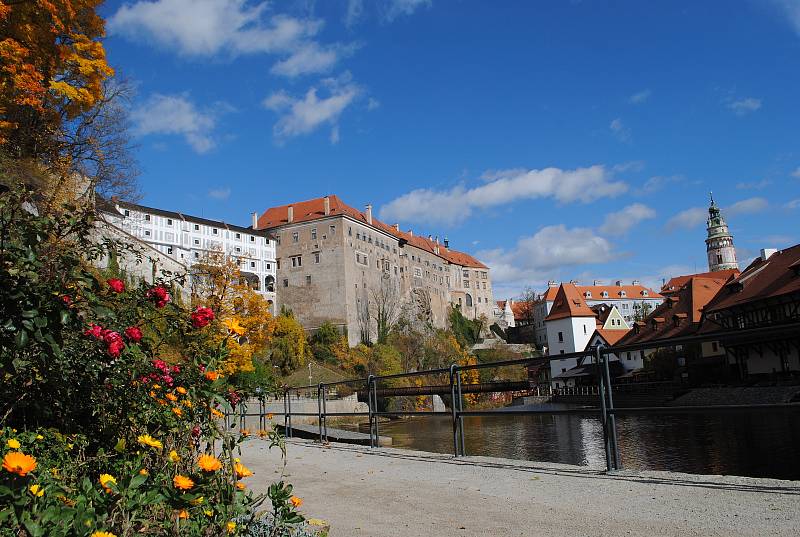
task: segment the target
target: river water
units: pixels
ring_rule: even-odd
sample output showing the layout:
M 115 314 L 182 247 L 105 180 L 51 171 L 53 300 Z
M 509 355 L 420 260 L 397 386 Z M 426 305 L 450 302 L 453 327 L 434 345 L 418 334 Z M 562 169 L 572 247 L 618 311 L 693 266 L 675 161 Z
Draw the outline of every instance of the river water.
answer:
M 693 473 L 800 479 L 800 413 L 795 411 L 738 411 L 718 414 L 621 415 L 617 418 L 618 436 L 623 467 L 627 469 L 658 470 Z M 509 412 L 493 417 L 464 417 L 466 453 L 470 455 L 490 456 L 534 461 L 553 462 L 606 468 L 601 424 L 595 417 L 576 415 L 519 415 Z M 426 416 L 380 423 L 380 435 L 392 437 L 394 447 L 441 453 L 453 453 L 452 420 L 446 416 Z M 368 433 L 368 425 L 362 424 L 360 429 Z

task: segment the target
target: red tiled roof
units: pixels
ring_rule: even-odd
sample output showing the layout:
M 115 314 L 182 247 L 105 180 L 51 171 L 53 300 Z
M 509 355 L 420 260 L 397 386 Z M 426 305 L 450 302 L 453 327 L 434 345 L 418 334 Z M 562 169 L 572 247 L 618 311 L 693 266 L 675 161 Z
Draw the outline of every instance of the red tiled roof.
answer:
M 439 257 L 453 264 L 473 268 L 488 268 L 487 266 L 468 254 L 447 248 L 433 240 L 401 231 L 373 217 L 372 224 L 368 223 L 366 215 L 362 212 L 346 204 L 336 195 L 329 196 L 330 210 L 329 215 L 340 216 L 345 215 L 367 226 L 371 226 L 399 239 L 403 239 L 409 244 Z M 259 217 L 257 222 L 259 229 L 269 229 L 288 224 L 288 208 L 292 206 L 293 214 L 292 223 L 300 223 L 313 221 L 325 217 L 324 208 L 324 198 L 313 199 L 270 208 Z
M 639 334 L 633 329 L 617 343 L 625 345 L 690 335 L 697 333 L 700 326 L 703 309 L 720 291 L 725 285 L 726 279 L 711 277 L 718 273 L 705 274 L 682 276 L 684 283 L 680 289 L 672 292 L 665 302 L 654 309 L 644 322 L 635 323 L 639 328 Z M 678 320 L 677 326 L 674 319 Z
M 665 295 L 676 292 L 688 282 L 688 280 L 694 277 L 707 277 L 726 280 L 731 277 L 739 274 L 739 269 L 728 269 L 724 270 L 673 277 L 666 284 L 662 286 L 661 293 Z
M 627 334 L 629 333 L 629 330 L 621 330 L 607 329 L 597 328 L 596 333 L 600 335 L 606 341 L 608 345 L 614 345 L 620 340 Z
M 706 307 L 706 313 L 716 312 L 733 307 L 774 297 L 800 292 L 800 275 L 796 274 L 797 267 L 800 262 L 800 244 L 774 253 L 764 261 L 761 257 L 756 258 L 744 271 L 729 280 L 724 291 L 719 293 Z
M 548 321 L 571 317 L 595 317 L 595 312 L 587 306 L 582 295 L 578 291 L 574 284 L 567 283 L 560 286 L 552 307 L 549 314 L 544 321 Z
M 508 301 L 504 300 L 498 300 L 500 301 L 496 301 L 497 307 L 502 310 L 505 309 L 506 303 Z M 513 309 L 512 310 L 513 312 Z
M 647 287 L 640 285 L 579 285 L 571 284 L 576 286 L 582 296 L 587 292 L 591 292 L 591 297 L 585 297 L 590 300 L 601 300 L 605 299 L 609 300 L 618 299 L 653 298 L 658 299 L 663 297 L 661 294 Z M 558 291 L 558 287 L 548 287 L 547 291 L 543 295 L 543 299 L 547 301 L 553 301 Z M 626 295 L 624 298 L 619 295 L 620 291 L 625 291 Z M 608 292 L 608 297 L 603 296 L 604 291 Z M 645 291 L 647 292 L 647 297 L 642 294 Z

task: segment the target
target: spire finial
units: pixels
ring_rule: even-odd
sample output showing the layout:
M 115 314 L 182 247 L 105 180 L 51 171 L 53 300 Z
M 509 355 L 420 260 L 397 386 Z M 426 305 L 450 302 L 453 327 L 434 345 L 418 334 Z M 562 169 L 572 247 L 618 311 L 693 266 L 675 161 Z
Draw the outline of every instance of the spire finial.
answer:
M 712 207 L 715 203 L 714 202 L 713 195 L 713 191 L 710 191 L 710 200 Z

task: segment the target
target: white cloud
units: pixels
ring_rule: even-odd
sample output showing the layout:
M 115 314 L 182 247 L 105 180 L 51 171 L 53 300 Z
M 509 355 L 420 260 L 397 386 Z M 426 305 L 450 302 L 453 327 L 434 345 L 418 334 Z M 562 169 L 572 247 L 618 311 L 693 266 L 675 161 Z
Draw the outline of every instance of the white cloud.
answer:
M 800 167 L 799 167 L 791 173 L 791 177 L 792 176 L 796 178 L 800 178 Z
M 728 103 L 727 107 L 733 111 L 737 115 L 742 116 L 760 109 L 762 105 L 762 101 L 760 99 L 752 98 L 745 98 L 743 99 L 735 100 Z
M 766 199 L 759 197 L 755 197 L 739 201 L 722 211 L 731 216 L 756 213 L 764 211 L 770 206 Z
M 205 111 L 200 111 L 186 95 L 171 95 L 153 94 L 138 107 L 132 111 L 130 116 L 132 121 L 134 134 L 141 136 L 155 134 L 182 135 L 188 144 L 198 153 L 204 153 L 212 149 L 216 144 L 211 136 L 211 132 L 215 125 L 215 119 L 212 113 Z
M 736 185 L 736 188 L 742 190 L 762 190 L 771 184 L 773 182 L 767 179 L 763 179 L 759 181 L 747 182 L 741 182 Z
M 433 4 L 431 0 L 389 0 L 384 16 L 387 21 L 390 22 L 402 16 L 408 16 L 414 13 L 419 7 L 429 7 Z
M 621 118 L 616 118 L 610 123 L 609 127 L 612 132 L 617 136 L 617 138 L 624 142 L 629 142 L 631 139 L 631 132 L 629 128 L 623 124 Z
M 680 212 L 668 220 L 666 226 L 667 230 L 674 230 L 680 228 L 690 229 L 703 223 L 707 220 L 708 214 L 708 210 L 703 207 L 693 207 Z
M 359 21 L 363 15 L 364 9 L 363 0 L 348 0 L 346 13 L 344 21 L 345 21 L 345 25 L 349 28 L 351 27 Z
M 615 165 L 612 168 L 614 172 L 639 172 L 645 169 L 646 164 L 645 161 L 638 160 L 636 161 L 630 161 Z
M 319 91 L 318 87 L 311 87 L 303 97 L 294 97 L 282 91 L 274 93 L 262 101 L 265 107 L 279 114 L 279 118 L 273 129 L 275 137 L 280 140 L 310 133 L 323 125 L 329 125 L 336 130 L 336 135 L 331 136 L 333 142 L 338 141 L 338 120 L 341 114 L 361 93 L 360 87 L 351 81 L 348 74 L 339 79 L 327 79 L 322 82 L 328 96 L 322 98 L 318 96 Z
M 388 220 L 423 222 L 445 224 L 455 224 L 469 217 L 474 209 L 483 209 L 525 199 L 552 198 L 562 203 L 580 202 L 589 203 L 599 198 L 616 196 L 626 191 L 628 187 L 626 183 L 614 180 L 613 174 L 600 164 L 591 167 L 572 170 L 563 170 L 556 168 L 533 170 L 518 169 L 488 172 L 485 184 L 471 188 L 460 185 L 449 190 L 417 189 L 398 197 L 382 207 L 380 211 L 381 217 Z
M 367 104 L 367 109 L 370 111 L 374 110 L 380 107 L 381 105 L 380 101 L 374 98 L 370 97 Z
M 641 188 L 637 189 L 639 194 L 645 195 L 654 193 L 671 184 L 685 181 L 685 178 L 679 175 L 672 176 L 654 176 L 648 179 Z
M 652 93 L 650 89 L 646 89 L 630 96 L 628 100 L 630 104 L 642 104 L 648 100 Z
M 208 192 L 208 197 L 219 200 L 226 200 L 230 197 L 231 191 L 230 187 L 225 187 L 223 188 L 213 189 Z
M 800 199 L 795 199 L 790 201 L 785 204 L 785 208 L 790 209 L 795 209 L 800 208 Z
M 343 57 L 353 53 L 354 46 L 333 45 L 323 46 L 314 40 L 323 26 L 321 19 L 299 18 L 272 12 L 269 2 L 252 3 L 245 0 L 140 0 L 122 6 L 108 20 L 109 32 L 134 40 L 153 43 L 183 55 L 203 57 L 222 53 L 231 55 L 264 53 L 280 55 L 285 58 L 272 67 L 273 74 L 295 77 L 303 74 L 328 72 Z
M 604 263 L 613 259 L 616 255 L 610 242 L 603 238 L 594 234 L 590 228 L 568 228 L 562 224 L 543 227 L 534 235 L 521 238 L 512 250 L 496 249 L 477 252 L 475 256 L 491 267 L 493 282 L 506 283 L 529 281 L 542 278 L 546 274 L 554 269 L 578 265 Z
M 796 0 L 771 0 L 773 5 L 775 5 L 788 20 L 788 22 L 792 27 L 796 33 L 800 36 L 800 3 Z
M 635 203 L 625 207 L 619 211 L 608 214 L 599 230 L 602 233 L 609 235 L 625 235 L 642 221 L 655 218 L 657 214 L 655 210 L 641 203 Z

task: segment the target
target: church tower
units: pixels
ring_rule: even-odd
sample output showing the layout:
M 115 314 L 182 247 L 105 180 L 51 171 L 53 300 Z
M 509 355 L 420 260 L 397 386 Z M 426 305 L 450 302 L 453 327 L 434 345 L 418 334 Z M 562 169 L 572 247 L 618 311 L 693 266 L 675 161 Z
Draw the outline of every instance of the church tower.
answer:
M 711 193 L 711 201 L 709 209 L 709 217 L 707 223 L 707 237 L 706 241 L 709 271 L 711 272 L 730 269 L 739 269 L 735 249 L 733 242 L 733 238 L 723 217 L 720 209 L 716 206 Z

